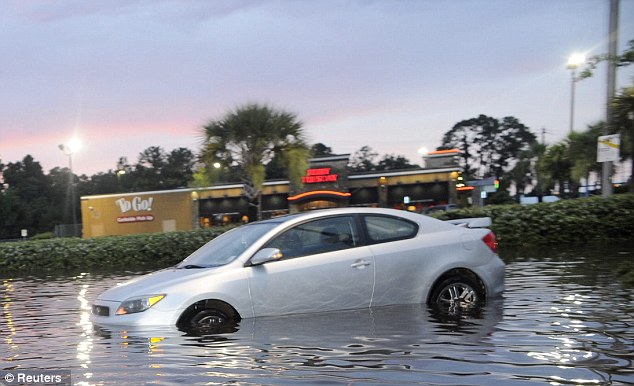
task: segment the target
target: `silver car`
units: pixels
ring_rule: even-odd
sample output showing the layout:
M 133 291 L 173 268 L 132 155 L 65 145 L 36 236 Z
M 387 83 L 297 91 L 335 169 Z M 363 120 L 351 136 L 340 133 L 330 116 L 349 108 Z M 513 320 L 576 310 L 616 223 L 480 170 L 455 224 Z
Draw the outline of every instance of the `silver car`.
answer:
M 416 213 L 387 209 L 359 208 L 343 208 L 300 213 L 248 224 L 229 231 L 212 240 L 175 266 L 143 276 L 108 290 L 99 296 L 92 306 L 92 322 L 107 325 L 175 325 L 182 329 L 209 328 L 238 323 L 241 318 L 319 312 L 403 304 L 427 303 L 452 312 L 481 306 L 487 299 L 501 294 L 504 286 L 504 264 L 497 255 L 497 243 L 494 235 L 487 227 L 491 223 L 489 218 L 468 219 L 445 222 Z

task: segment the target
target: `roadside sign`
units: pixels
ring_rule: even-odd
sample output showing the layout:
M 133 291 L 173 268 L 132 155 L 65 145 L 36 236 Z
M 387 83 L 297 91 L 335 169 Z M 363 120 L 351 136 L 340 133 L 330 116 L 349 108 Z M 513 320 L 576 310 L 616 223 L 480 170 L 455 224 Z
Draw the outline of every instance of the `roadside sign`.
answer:
M 499 187 L 499 181 L 494 177 L 489 177 L 484 179 L 469 181 L 466 184 L 470 187 L 479 187 L 479 190 L 489 193 L 495 193 Z
M 614 162 L 619 160 L 620 138 L 620 134 L 613 134 L 615 135 L 598 136 L 597 153 L 597 162 Z

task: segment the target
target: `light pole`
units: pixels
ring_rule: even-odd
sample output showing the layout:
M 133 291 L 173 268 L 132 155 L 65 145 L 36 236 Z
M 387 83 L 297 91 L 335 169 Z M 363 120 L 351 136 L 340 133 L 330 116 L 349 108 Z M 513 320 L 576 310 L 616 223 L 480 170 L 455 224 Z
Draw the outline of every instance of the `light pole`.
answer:
M 71 195 L 71 204 L 73 224 L 73 235 L 77 234 L 76 233 L 77 223 L 77 219 L 75 203 L 74 175 L 72 165 L 72 157 L 73 153 L 77 152 L 81 147 L 81 142 L 77 138 L 73 138 L 65 144 L 60 144 L 58 147 L 64 154 L 68 156 L 69 162 L 69 180 Z
M 573 54 L 569 59 L 567 65 L 567 69 L 571 69 L 571 93 L 570 116 L 570 132 L 572 133 L 574 130 L 574 117 L 575 95 L 575 83 L 581 79 L 576 76 L 576 71 L 579 66 L 584 63 L 586 59 L 584 54 Z
M 631 146 L 632 152 L 634 153 L 634 111 L 630 111 L 629 113 L 628 111 L 628 118 L 631 122 Z M 630 193 L 634 193 L 634 154 L 633 155 L 632 153 L 631 158 L 630 182 L 629 191 Z

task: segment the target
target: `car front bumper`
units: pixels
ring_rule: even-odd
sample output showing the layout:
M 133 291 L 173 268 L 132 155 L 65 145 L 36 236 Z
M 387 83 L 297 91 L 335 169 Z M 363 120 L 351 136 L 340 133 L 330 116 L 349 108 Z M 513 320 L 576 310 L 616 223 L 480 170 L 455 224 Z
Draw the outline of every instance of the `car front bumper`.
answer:
M 112 301 L 97 301 L 93 303 L 90 318 L 93 323 L 100 325 L 142 326 L 160 326 L 175 325 L 177 312 L 166 312 L 153 307 L 141 312 L 123 315 L 116 315 L 116 311 L 122 302 Z

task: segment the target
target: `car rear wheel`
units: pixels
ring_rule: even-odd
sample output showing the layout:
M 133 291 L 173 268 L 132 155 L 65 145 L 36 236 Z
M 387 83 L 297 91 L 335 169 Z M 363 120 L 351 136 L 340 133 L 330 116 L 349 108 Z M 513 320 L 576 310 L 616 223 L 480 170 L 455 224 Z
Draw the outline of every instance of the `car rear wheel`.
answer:
M 458 313 L 458 312 L 471 311 L 480 307 L 484 304 L 485 295 L 481 287 L 470 278 L 461 276 L 452 276 L 440 282 L 435 288 L 430 299 L 430 304 L 445 312 Z

